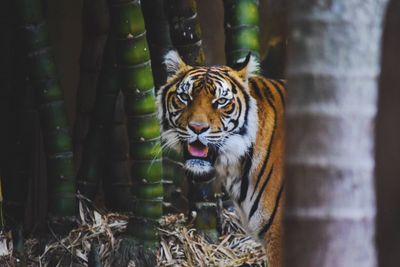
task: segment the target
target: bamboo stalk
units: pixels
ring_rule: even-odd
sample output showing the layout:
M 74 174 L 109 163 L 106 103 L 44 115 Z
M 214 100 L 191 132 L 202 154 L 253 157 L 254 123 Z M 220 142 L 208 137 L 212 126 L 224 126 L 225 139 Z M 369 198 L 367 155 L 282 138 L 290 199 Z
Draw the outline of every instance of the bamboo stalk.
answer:
M 34 136 L 35 123 L 34 114 L 34 103 L 32 87 L 27 79 L 26 61 L 25 48 L 22 44 L 22 41 L 17 32 L 15 39 L 16 46 L 14 55 L 12 91 L 7 100 L 11 103 L 8 121 L 7 142 L 5 149 L 8 155 L 3 169 L 4 175 L 3 186 L 4 184 L 5 210 L 5 214 L 8 220 L 8 225 L 12 228 L 22 225 L 26 206 L 29 179 L 32 174 L 31 164 Z
M 258 60 L 260 56 L 259 31 L 259 25 L 258 0 L 224 0 L 224 5 L 225 15 L 224 19 L 226 40 L 225 43 L 225 49 L 227 64 L 231 66 L 236 64 L 239 60 L 244 58 L 250 51 Z
M 170 33 L 172 42 L 186 64 L 193 65 L 204 65 L 204 53 L 202 47 L 201 32 L 200 25 L 197 18 L 197 6 L 195 0 L 167 0 L 165 8 L 166 8 L 170 27 Z
M 119 91 L 115 104 L 115 108 L 113 114 L 112 124 L 109 128 L 111 132 L 109 135 L 109 143 L 107 152 L 106 175 L 104 178 L 104 191 L 106 198 L 106 205 L 113 210 L 121 212 L 130 212 L 135 204 L 132 193 L 132 184 L 130 172 L 129 151 L 129 139 L 127 135 L 127 129 L 125 120 L 124 101 L 123 94 Z
M 97 243 L 92 242 L 90 250 L 88 257 L 88 267 L 101 267 L 104 265 L 102 265 L 99 253 L 99 245 L 95 244 Z
M 211 242 L 216 242 L 218 239 L 218 233 L 217 231 L 218 221 L 216 203 L 217 200 L 215 196 L 215 192 L 213 184 L 215 179 L 204 183 L 197 183 L 191 179 L 189 181 L 189 207 L 191 211 L 190 216 L 194 223 L 194 227 L 203 233 L 207 239 Z
M 15 45 L 15 18 L 11 1 L 6 1 L 0 10 L 0 30 L 2 33 L 2 42 L 0 43 L 0 47 L 2 62 L 0 66 L 0 123 L 3 125 L 7 125 L 7 121 L 11 114 L 11 106 L 10 99 L 12 91 L 12 86 L 13 62 L 15 62 L 14 55 Z M 5 127 L 0 132 L 0 154 L 0 175 L 4 175 L 4 169 L 6 166 L 5 162 L 8 157 L 5 148 L 8 145 L 7 138 L 9 128 Z
M 1 179 L 1 224 L 2 228 L 6 226 L 11 229 L 13 245 L 13 256 L 19 260 L 18 266 L 26 266 L 26 256 L 24 244 L 24 228 L 28 191 L 28 186 L 33 177 L 33 167 L 36 139 L 37 115 L 33 90 L 30 82 L 27 77 L 27 64 L 26 51 L 19 29 L 13 25 L 14 37 L 13 39 L 14 43 L 12 56 L 13 60 L 11 66 L 12 76 L 11 93 L 6 98 L 10 104 L 9 106 L 6 136 L 7 143 L 4 147 L 7 155 L 3 169 L 4 179 Z M 11 14 L 15 15 L 15 10 L 9 10 Z M 4 208 L 5 222 L 3 215 L 3 204 Z M 3 200 L 3 192 L 2 188 L 4 188 L 4 203 Z
M 91 199 L 94 198 L 98 190 L 99 183 L 104 177 L 106 165 L 106 151 L 109 150 L 107 141 L 110 134 L 110 129 L 114 112 L 115 102 L 119 89 L 120 91 L 117 70 L 115 64 L 114 47 L 110 39 L 106 45 L 103 58 L 103 62 L 97 85 L 97 89 L 94 108 L 91 118 L 90 128 L 85 141 L 81 165 L 78 172 L 78 188 L 81 193 Z
M 166 82 L 168 74 L 164 62 L 164 57 L 166 53 L 174 48 L 170 36 L 170 31 L 168 21 L 165 12 L 164 0 L 142 0 L 141 2 L 145 23 L 151 58 L 151 62 L 156 91 Z M 174 152 L 167 151 L 163 151 L 163 160 L 162 164 L 163 168 L 164 198 L 164 213 L 169 214 L 167 213 L 187 212 L 187 207 L 185 198 L 183 197 L 181 187 L 184 180 L 184 174 L 181 166 L 182 158 Z
M 18 259 L 16 266 L 17 267 L 26 267 L 27 265 L 27 255 L 25 251 L 23 228 L 21 224 L 18 224 L 13 227 L 12 233 L 13 249 L 13 256 L 17 259 Z
M 130 149 L 129 153 L 132 160 L 131 174 L 134 186 L 134 194 L 136 198 L 136 204 L 133 209 L 135 217 L 130 219 L 128 226 L 128 233 L 137 240 L 147 249 L 154 250 L 158 245 L 158 221 L 162 215 L 163 192 L 162 181 L 162 166 L 159 123 L 157 119 L 154 92 L 154 85 L 143 17 L 139 0 L 111 0 L 110 5 L 113 36 L 115 40 L 117 61 L 123 91 L 125 99 L 125 110 L 127 118 L 127 127 Z
M 153 75 L 156 91 L 166 82 L 167 77 L 167 73 L 165 65 L 163 63 L 165 54 L 174 48 L 171 41 L 170 32 L 168 21 L 165 13 L 164 6 L 165 1 L 161 0 L 142 0 L 141 3 L 145 24 L 148 44 L 150 49 L 150 53 L 152 66 Z
M 46 22 L 44 21 L 41 9 L 41 4 L 39 0 L 18 0 L 16 3 L 21 27 L 23 31 L 24 42 L 28 50 L 28 73 L 33 85 L 41 116 L 41 125 L 44 136 L 44 142 L 47 159 L 47 167 L 49 202 L 49 214 L 61 217 L 71 216 L 75 215 L 76 210 L 75 187 L 75 172 L 73 158 L 72 145 L 65 108 L 63 97 L 63 92 L 59 84 L 57 77 L 56 68 L 50 45 L 48 39 Z
M 82 44 L 82 49 L 80 59 L 80 76 L 77 94 L 77 112 L 74 130 L 74 153 L 76 166 L 79 171 L 83 150 L 83 144 L 89 131 L 91 114 L 94 108 L 94 103 L 98 78 L 101 69 L 103 52 L 109 31 L 109 14 L 107 0 L 84 0 L 82 10 L 82 29 L 83 33 Z

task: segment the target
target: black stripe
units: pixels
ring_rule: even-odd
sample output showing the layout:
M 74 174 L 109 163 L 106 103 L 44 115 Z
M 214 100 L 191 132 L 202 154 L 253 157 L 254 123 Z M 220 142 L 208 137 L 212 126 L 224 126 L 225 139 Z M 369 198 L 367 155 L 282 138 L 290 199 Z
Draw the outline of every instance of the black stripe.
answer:
M 238 202 L 239 206 L 242 203 L 245 198 L 246 198 L 249 184 L 249 174 L 252 163 L 253 149 L 253 145 L 252 145 L 249 150 L 249 152 L 247 156 L 243 174 L 241 179 L 240 196 Z
M 166 119 L 167 107 L 166 95 L 170 88 L 174 85 L 181 81 L 185 76 L 186 74 L 184 73 L 180 75 L 174 78 L 174 79 L 164 86 L 160 88 L 161 92 L 161 102 L 163 114 L 162 122 L 164 129 L 167 129 L 168 127 Z
M 274 208 L 271 215 L 269 220 L 268 221 L 263 227 L 258 234 L 259 238 L 262 238 L 265 234 L 270 228 L 274 220 L 278 207 L 280 203 L 280 199 L 283 191 L 284 185 L 285 184 L 282 184 L 280 189 L 278 193 Z
M 258 207 L 261 197 L 265 190 L 266 186 L 268 183 L 271 177 L 273 172 L 273 166 L 274 168 L 273 164 L 268 175 L 261 188 L 258 193 L 257 197 L 252 206 L 249 215 L 249 221 L 254 214 Z
M 274 97 L 270 89 L 270 86 L 267 84 L 265 79 L 260 78 L 261 82 L 264 86 L 266 90 L 267 96 L 268 94 L 267 100 L 268 98 L 268 97 L 272 100 L 270 101 L 274 101 Z
M 275 81 L 285 88 L 286 88 L 286 80 L 279 79 L 275 79 Z
M 233 84 L 239 88 L 244 95 L 248 95 L 247 94 L 246 88 L 242 85 L 243 84 L 236 79 L 236 78 L 229 75 L 226 75 L 226 77 L 224 77 L 226 81 L 228 81 L 232 84 Z
M 230 115 L 235 111 L 235 103 L 232 103 L 229 110 L 224 110 L 223 112 Z
M 176 99 L 171 99 L 172 95 L 171 95 L 168 100 L 170 100 L 170 104 L 171 104 L 173 108 L 178 110 L 182 109 L 179 105 L 179 103 L 177 103 Z
M 276 109 L 273 103 L 272 104 L 272 100 L 267 97 L 267 100 L 272 109 L 274 113 L 274 123 L 270 140 L 268 146 L 266 154 L 266 156 L 264 159 L 262 167 L 258 175 L 251 198 L 252 199 L 255 193 L 259 183 L 265 171 L 270 157 L 272 146 L 272 144 L 276 130 L 277 126 L 277 114 Z
M 235 84 L 232 83 L 232 90 L 233 94 L 237 94 L 237 90 Z
M 243 109 L 245 110 L 244 118 L 244 122 L 243 126 L 239 129 L 238 133 L 241 135 L 245 135 L 247 133 L 247 129 L 246 129 L 248 122 L 248 117 L 250 100 L 249 95 L 245 88 L 242 86 L 240 82 L 235 79 L 235 78 L 228 75 L 224 78 L 228 81 L 230 81 L 231 85 L 235 85 L 242 93 L 244 97 L 245 102 L 244 105 L 247 108 Z M 242 112 L 242 103 L 241 103 L 239 98 L 238 97 L 239 113 L 238 118 L 239 118 Z
M 249 81 L 251 85 L 254 92 L 259 99 L 264 99 L 263 95 L 261 93 L 260 88 L 259 88 L 257 83 L 254 79 L 250 79 Z
M 284 107 L 285 105 L 285 98 L 282 91 L 277 83 L 279 82 L 277 80 L 273 80 L 269 79 L 269 80 L 274 86 L 274 87 L 279 94 L 281 99 L 281 101 L 283 105 Z

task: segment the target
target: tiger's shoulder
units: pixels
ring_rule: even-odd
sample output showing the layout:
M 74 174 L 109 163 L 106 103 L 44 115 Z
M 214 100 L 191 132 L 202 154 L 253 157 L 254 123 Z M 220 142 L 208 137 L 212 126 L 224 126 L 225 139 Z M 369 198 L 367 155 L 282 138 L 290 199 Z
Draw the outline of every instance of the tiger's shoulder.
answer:
M 284 107 L 286 102 L 286 80 L 280 79 L 271 79 L 258 75 L 253 75 L 249 77 L 248 84 L 249 90 L 252 97 L 256 99 L 257 102 L 267 102 L 270 104 L 274 104 L 275 108 L 279 106 Z

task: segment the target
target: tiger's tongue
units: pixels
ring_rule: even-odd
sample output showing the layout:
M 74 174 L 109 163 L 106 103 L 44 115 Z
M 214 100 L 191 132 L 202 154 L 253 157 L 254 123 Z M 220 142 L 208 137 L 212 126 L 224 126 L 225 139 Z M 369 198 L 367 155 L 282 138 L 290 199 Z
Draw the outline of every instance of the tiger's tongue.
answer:
M 193 156 L 198 157 L 204 158 L 207 157 L 208 153 L 208 147 L 201 144 L 188 144 L 188 150 L 189 154 Z

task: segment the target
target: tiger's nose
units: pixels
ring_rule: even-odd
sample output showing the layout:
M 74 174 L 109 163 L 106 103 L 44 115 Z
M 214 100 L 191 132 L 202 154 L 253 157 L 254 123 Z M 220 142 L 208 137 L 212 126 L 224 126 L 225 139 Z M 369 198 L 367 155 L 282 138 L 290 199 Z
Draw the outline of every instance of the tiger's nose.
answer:
M 194 133 L 199 134 L 200 134 L 206 131 L 210 128 L 209 124 L 205 122 L 189 122 L 189 127 Z

